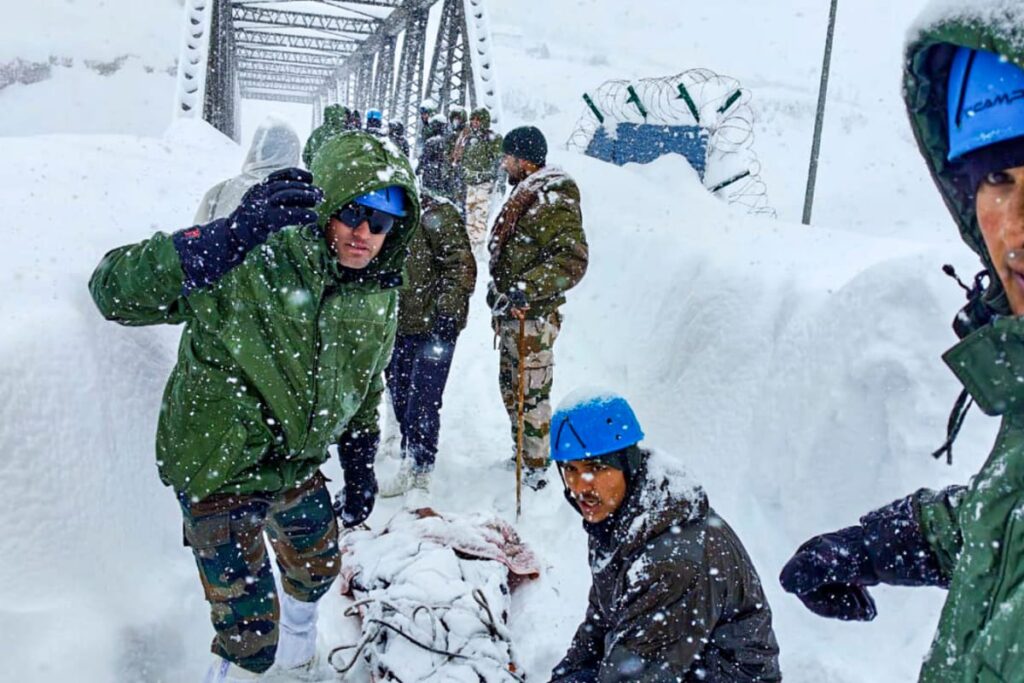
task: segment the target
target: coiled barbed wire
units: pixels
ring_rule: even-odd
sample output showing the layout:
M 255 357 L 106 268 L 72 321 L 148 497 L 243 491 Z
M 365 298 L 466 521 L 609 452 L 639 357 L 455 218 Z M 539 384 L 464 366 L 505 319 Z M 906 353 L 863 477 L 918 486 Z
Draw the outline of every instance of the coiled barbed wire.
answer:
M 567 143 L 568 148 L 585 152 L 599 129 L 603 127 L 613 136 L 618 123 L 701 126 L 708 134 L 706 165 L 702 181 L 707 189 L 728 203 L 745 207 L 748 213 L 775 217 L 776 213 L 768 204 L 766 187 L 760 176 L 761 166 L 752 148 L 754 136 L 750 93 L 742 88 L 737 80 L 703 68 L 694 68 L 669 77 L 649 78 L 636 81 L 618 80 L 607 81 L 587 96 L 604 118 L 603 123 L 588 104 Z

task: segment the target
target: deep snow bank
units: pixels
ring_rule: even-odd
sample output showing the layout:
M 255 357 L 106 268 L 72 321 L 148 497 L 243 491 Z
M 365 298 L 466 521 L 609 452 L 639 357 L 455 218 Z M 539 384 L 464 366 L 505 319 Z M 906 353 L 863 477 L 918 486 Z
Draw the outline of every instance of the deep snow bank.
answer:
M 676 456 L 707 486 L 712 502 L 742 535 L 765 580 L 777 618 L 788 681 L 902 681 L 912 676 L 930 634 L 941 595 L 936 592 L 882 591 L 879 621 L 867 626 L 822 622 L 778 591 L 774 578 L 786 557 L 807 534 L 854 521 L 859 513 L 919 486 L 964 478 L 976 466 L 992 429 L 991 421 L 969 421 L 953 471 L 926 456 L 940 439 L 956 386 L 936 357 L 952 339 L 945 324 L 958 302 L 957 290 L 937 270 L 945 255 L 903 243 L 753 219 L 730 211 L 704 193 L 691 170 L 678 160 L 617 168 L 574 154 L 556 153 L 553 158 L 579 179 L 592 255 L 592 270 L 571 297 L 557 351 L 555 398 L 582 384 L 615 387 L 633 400 L 652 445 Z M 181 125 L 159 139 L 87 136 L 0 140 L 0 154 L 16 162 L 0 171 L 0 194 L 9 242 L 0 273 L 7 326 L 0 338 L 0 479 L 3 483 L 0 594 L 11 675 L 20 681 L 195 680 L 204 665 L 209 626 L 189 553 L 180 547 L 180 527 L 173 497 L 157 483 L 151 448 L 160 393 L 175 352 L 176 328 L 123 328 L 104 322 L 91 306 L 84 284 L 106 249 L 187 224 L 204 189 L 239 168 L 243 152 L 201 125 Z M 443 510 L 513 512 L 512 476 L 499 467 L 511 443 L 495 382 L 497 362 L 480 287 L 472 305 L 470 327 L 460 340 L 446 398 L 434 501 Z M 588 580 L 583 532 L 554 486 L 527 499 L 522 531 L 548 568 L 544 578 L 520 592 L 512 622 L 528 673 L 541 678 L 563 651 L 583 611 Z M 332 646 L 349 633 L 334 595 L 325 607 L 323 629 Z M 370 522 L 382 525 L 397 504 L 383 501 Z

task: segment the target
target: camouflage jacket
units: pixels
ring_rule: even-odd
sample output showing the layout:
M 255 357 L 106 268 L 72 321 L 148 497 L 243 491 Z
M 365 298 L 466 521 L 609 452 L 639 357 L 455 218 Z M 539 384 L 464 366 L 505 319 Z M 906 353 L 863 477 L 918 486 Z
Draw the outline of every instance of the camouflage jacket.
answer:
M 510 195 L 496 220 L 489 239 L 491 288 L 488 293 L 488 306 L 494 307 L 497 297 L 514 289 L 523 290 L 530 308 L 528 318 L 545 318 L 565 303 L 565 292 L 580 282 L 587 269 L 589 251 L 583 227 L 579 187 L 564 171 L 548 165 L 521 182 Z

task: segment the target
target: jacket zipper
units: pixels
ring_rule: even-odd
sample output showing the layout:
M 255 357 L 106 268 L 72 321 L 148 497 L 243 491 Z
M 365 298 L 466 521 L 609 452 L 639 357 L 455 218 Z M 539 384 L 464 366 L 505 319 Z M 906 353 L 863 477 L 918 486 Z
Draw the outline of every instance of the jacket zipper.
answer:
M 318 404 L 318 389 L 319 363 L 321 352 L 321 316 L 327 299 L 334 294 L 336 288 L 334 284 L 329 284 L 322 291 L 319 300 L 315 320 L 315 348 L 313 362 L 311 368 L 312 376 L 312 404 L 309 416 L 307 420 L 307 426 L 302 446 L 300 452 L 304 451 L 310 437 L 317 412 Z

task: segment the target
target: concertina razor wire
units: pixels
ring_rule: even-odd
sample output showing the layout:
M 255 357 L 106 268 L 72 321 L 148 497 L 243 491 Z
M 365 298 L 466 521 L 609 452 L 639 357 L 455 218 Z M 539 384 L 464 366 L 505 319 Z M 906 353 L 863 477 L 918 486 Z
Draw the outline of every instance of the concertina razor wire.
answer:
M 672 76 L 637 80 L 609 80 L 595 91 L 584 95 L 586 107 L 567 143 L 567 147 L 585 153 L 598 130 L 603 128 L 609 137 L 615 137 L 618 123 L 646 124 L 676 126 L 699 126 L 708 133 L 706 165 L 702 183 L 708 191 L 730 204 L 744 207 L 748 213 L 776 217 L 776 212 L 768 203 L 766 186 L 760 176 L 761 166 L 752 148 L 754 139 L 753 118 L 749 91 L 741 88 L 738 81 L 703 68 L 694 68 Z

